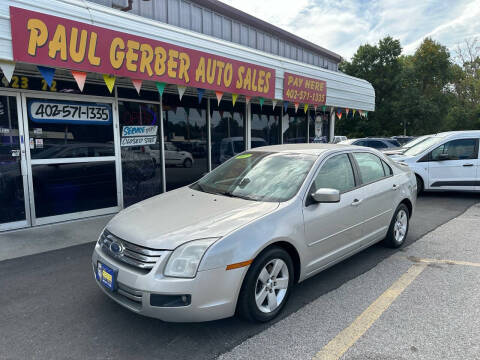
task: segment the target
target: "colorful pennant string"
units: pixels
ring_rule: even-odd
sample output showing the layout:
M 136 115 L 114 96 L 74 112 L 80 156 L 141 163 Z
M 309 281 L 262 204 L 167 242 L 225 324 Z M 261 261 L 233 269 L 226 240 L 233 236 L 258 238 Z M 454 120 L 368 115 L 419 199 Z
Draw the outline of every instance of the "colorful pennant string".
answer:
M 184 94 L 187 88 L 186 86 L 177 85 L 177 89 L 179 94 L 179 97 L 180 101 L 181 101 Z
M 232 101 L 233 107 L 234 107 L 238 97 L 238 94 L 232 93 Z
M 132 83 L 136 90 L 138 95 L 140 95 L 141 88 L 142 84 L 143 81 L 140 79 L 131 79 Z
M 223 92 L 217 91 L 215 93 L 217 98 L 218 104 L 219 105 L 221 100 L 223 96 Z
M 198 103 L 200 104 L 202 100 L 202 98 L 205 92 L 205 89 L 199 88 L 197 88 L 198 99 Z
M 71 72 L 81 92 L 83 92 L 84 86 L 86 81 L 87 73 L 85 72 L 72 70 Z
M 288 101 L 284 101 L 283 105 L 284 111 L 285 112 L 287 112 L 288 107 L 289 103 Z
M 339 109 L 337 111 L 337 116 L 339 120 L 342 118 L 342 111 L 343 110 Z
M 263 109 L 263 105 L 265 100 L 262 96 L 261 98 L 260 96 L 259 101 L 261 109 Z
M 55 70 L 56 69 L 48 67 L 42 66 L 37 66 L 38 69 L 44 79 L 50 88 L 50 86 L 52 85 L 53 77 L 54 79 Z
M 0 67 L 5 77 L 8 81 L 10 84 L 14 71 L 15 67 L 15 63 L 13 62 L 2 60 L 0 60 Z
M 103 74 L 103 78 L 106 85 L 110 93 L 112 93 L 114 86 L 116 77 L 112 75 Z
M 346 117 L 348 117 L 350 110 L 351 109 L 347 108 L 345 109 L 346 113 Z
M 308 104 L 305 104 L 304 107 L 304 112 L 307 113 L 308 109 Z
M 246 102 L 248 105 L 250 103 L 251 97 L 252 96 L 245 96 Z
M 297 113 L 299 107 L 299 103 L 294 103 L 295 109 L 295 113 Z
M 272 109 L 274 110 L 277 104 L 277 100 L 273 99 L 275 100 L 272 100 Z
M 155 84 L 158 91 L 161 97 L 162 95 L 163 97 L 163 93 L 165 89 L 166 85 L 166 83 L 162 82 L 156 82 Z

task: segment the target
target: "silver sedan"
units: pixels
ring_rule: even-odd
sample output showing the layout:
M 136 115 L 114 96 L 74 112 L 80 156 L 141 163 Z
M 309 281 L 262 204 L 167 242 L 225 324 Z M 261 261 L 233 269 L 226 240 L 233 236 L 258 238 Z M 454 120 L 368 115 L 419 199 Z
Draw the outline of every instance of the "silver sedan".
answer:
M 408 167 L 394 162 L 376 150 L 354 146 L 319 144 L 293 144 L 257 148 L 235 156 L 193 184 L 146 200 L 122 211 L 111 220 L 102 233 L 94 249 L 92 263 L 94 276 L 100 288 L 118 303 L 135 312 L 167 321 L 183 322 L 206 321 L 228 317 L 237 313 L 246 319 L 264 322 L 273 319 L 284 307 L 295 283 L 302 281 L 379 241 L 390 247 L 399 247 L 405 242 L 416 201 L 416 179 Z

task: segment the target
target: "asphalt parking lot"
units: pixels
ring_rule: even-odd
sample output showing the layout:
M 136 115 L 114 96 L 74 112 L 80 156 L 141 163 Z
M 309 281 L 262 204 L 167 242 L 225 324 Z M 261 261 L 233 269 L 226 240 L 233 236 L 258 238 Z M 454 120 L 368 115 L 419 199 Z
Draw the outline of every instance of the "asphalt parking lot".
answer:
M 297 286 L 281 318 L 270 324 L 250 324 L 235 318 L 200 324 L 171 324 L 135 315 L 102 295 L 91 277 L 90 260 L 93 243 L 86 244 L 0 262 L 0 334 L 0 359 L 153 359 L 211 359 L 220 356 L 225 359 L 252 358 L 302 358 L 335 359 L 338 354 L 344 359 L 458 358 L 463 359 L 478 358 L 480 337 L 478 296 L 480 268 L 472 264 L 480 263 L 478 243 L 472 243 L 480 228 L 465 235 L 465 224 L 480 220 L 468 212 L 462 217 L 437 228 L 463 213 L 480 200 L 480 195 L 464 194 L 427 194 L 420 197 L 405 249 L 395 251 L 376 245 Z M 429 259 L 454 261 L 449 263 L 436 262 Z

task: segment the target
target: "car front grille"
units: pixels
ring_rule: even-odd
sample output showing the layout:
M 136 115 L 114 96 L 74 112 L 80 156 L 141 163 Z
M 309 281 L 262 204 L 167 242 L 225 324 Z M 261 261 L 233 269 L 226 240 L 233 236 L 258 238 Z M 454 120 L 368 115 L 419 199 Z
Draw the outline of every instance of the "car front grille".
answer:
M 166 251 L 152 249 L 134 244 L 119 238 L 107 230 L 105 229 L 101 236 L 100 235 L 99 244 L 103 252 L 112 258 L 129 265 L 144 272 L 150 271 L 165 252 Z

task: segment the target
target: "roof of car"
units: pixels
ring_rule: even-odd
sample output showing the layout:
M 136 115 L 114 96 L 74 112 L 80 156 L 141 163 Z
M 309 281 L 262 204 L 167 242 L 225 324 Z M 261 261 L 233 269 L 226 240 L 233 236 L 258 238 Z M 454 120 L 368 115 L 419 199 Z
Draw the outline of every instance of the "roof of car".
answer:
M 480 135 L 480 130 L 464 130 L 460 131 L 453 131 L 438 133 L 433 136 L 441 136 L 441 137 L 453 135 L 472 135 L 476 136 Z
M 296 144 L 292 144 L 274 145 L 259 147 L 249 150 L 250 151 L 263 151 L 274 152 L 297 153 L 301 153 L 315 155 L 319 155 L 324 152 L 329 150 L 342 149 L 358 149 L 358 147 L 348 146 L 350 145 L 336 144 L 314 143 L 298 143 Z

